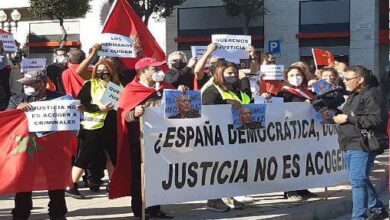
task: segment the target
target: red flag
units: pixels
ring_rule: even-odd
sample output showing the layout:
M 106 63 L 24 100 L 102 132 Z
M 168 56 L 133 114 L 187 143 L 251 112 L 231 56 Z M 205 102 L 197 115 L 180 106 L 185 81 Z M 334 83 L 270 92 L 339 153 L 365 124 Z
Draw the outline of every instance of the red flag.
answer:
M 131 195 L 131 179 L 132 175 L 130 146 L 129 143 L 129 136 L 131 138 L 125 118 L 126 114 L 140 104 L 150 96 L 157 91 L 153 88 L 148 88 L 142 85 L 139 81 L 139 75 L 134 80 L 125 87 L 121 94 L 119 101 L 118 113 L 117 122 L 118 127 L 117 138 L 117 160 L 113 174 L 111 178 L 109 194 L 109 198 L 112 199 Z M 173 87 L 165 83 L 161 83 L 160 92 L 164 89 L 172 89 Z
M 127 0 L 117 0 L 110 13 L 104 25 L 102 33 L 107 33 L 118 34 L 130 37 L 134 41 L 137 54 L 137 58 L 121 58 L 122 62 L 123 62 L 127 69 L 134 69 L 134 65 L 140 58 L 147 57 L 151 57 L 155 58 L 159 61 L 162 61 L 166 59 L 165 54 L 156 41 L 146 26 L 129 4 Z
M 27 192 L 37 190 L 47 190 L 64 189 L 72 184 L 71 175 L 71 152 L 70 143 L 74 136 L 71 132 L 57 132 L 38 138 L 35 133 L 29 133 L 28 128 L 28 123 L 25 113 L 19 110 L 12 110 L 10 111 L 0 112 L 0 171 L 0 194 L 7 194 L 19 192 Z
M 324 50 L 316 48 L 313 48 L 312 50 L 313 56 L 316 66 L 320 65 L 323 66 L 329 66 L 334 64 L 334 58 L 331 52 Z
M 281 81 L 275 80 L 260 80 L 260 94 L 265 93 L 269 93 L 273 95 L 275 95 L 279 93 L 284 85 L 285 84 Z

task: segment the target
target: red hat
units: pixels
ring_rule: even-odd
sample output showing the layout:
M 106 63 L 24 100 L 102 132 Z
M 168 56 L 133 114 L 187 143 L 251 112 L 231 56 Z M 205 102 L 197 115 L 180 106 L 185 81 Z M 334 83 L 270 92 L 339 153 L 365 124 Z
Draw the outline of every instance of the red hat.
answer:
M 149 66 L 160 66 L 166 63 L 165 61 L 160 62 L 155 59 L 156 58 L 149 57 L 145 57 L 136 62 L 135 66 L 135 70 L 140 70 L 145 68 Z

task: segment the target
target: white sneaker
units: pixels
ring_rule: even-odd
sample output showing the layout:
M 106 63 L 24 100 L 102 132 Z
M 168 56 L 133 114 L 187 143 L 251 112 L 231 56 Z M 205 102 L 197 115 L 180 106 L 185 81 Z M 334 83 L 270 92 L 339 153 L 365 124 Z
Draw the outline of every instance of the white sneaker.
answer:
M 217 212 L 225 212 L 229 210 L 231 208 L 227 205 L 226 205 L 222 199 L 214 199 L 210 200 L 207 200 L 207 204 L 206 208 L 209 210 Z
M 233 198 L 228 198 L 224 199 L 225 202 L 230 208 L 235 209 L 240 209 L 244 207 L 245 205 L 245 203 L 235 200 L 235 198 L 231 197 Z
M 252 197 L 246 196 L 236 196 L 232 198 L 234 198 L 234 199 L 240 202 L 247 203 L 251 203 L 255 201 Z

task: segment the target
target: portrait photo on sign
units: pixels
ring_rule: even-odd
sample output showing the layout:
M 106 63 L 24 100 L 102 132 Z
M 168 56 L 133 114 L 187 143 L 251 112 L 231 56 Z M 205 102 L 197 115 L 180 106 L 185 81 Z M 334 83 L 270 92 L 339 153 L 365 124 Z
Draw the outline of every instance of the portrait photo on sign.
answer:
M 264 104 L 245 104 L 247 105 L 242 105 L 238 108 L 232 107 L 233 127 L 238 130 L 253 129 L 260 129 L 265 127 L 265 117 L 266 105 Z
M 164 90 L 164 118 L 169 119 L 174 119 L 197 118 L 201 118 L 201 95 L 200 91 L 189 91 L 183 92 L 176 90 Z

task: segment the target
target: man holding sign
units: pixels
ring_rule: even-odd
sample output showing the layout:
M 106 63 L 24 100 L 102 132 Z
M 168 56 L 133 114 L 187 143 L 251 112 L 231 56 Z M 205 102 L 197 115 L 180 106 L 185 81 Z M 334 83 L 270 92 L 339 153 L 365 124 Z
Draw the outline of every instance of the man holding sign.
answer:
M 37 71 L 28 72 L 20 79 L 17 81 L 23 84 L 24 92 L 23 94 L 12 96 L 9 102 L 7 110 L 18 109 L 26 112 L 32 110 L 31 102 L 40 101 L 45 101 L 57 98 L 63 95 L 59 93 L 47 90 L 46 91 L 46 86 L 48 78 L 44 70 Z M 65 219 L 65 215 L 67 212 L 65 197 L 65 187 L 64 188 L 49 190 L 50 203 L 49 204 L 49 215 L 51 219 Z M 15 196 L 15 207 L 12 211 L 14 219 L 27 219 L 31 212 L 32 206 L 32 196 L 31 192 L 17 192 Z M 64 178 L 65 183 L 68 178 L 66 176 L 62 176 L 61 173 L 65 175 L 70 175 L 64 170 L 58 170 L 61 171 L 56 177 L 58 179 Z M 57 180 L 50 179 L 52 174 L 46 174 L 48 179 L 48 186 Z M 62 161 L 56 161 L 59 169 L 67 165 L 60 162 Z M 44 167 L 44 169 L 50 170 L 50 167 Z

